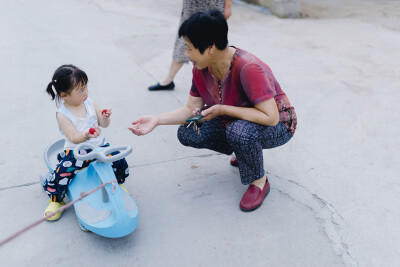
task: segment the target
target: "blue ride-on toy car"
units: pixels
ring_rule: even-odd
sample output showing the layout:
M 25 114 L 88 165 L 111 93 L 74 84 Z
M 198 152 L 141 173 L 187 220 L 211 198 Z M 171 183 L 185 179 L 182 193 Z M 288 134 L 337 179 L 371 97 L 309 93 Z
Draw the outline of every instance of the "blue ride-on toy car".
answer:
M 113 238 L 123 237 L 131 233 L 136 229 L 138 222 L 138 209 L 134 200 L 127 191 L 119 186 L 114 186 L 118 183 L 109 183 L 116 180 L 115 175 L 111 166 L 112 162 L 123 158 L 132 152 L 132 148 L 128 146 L 104 147 L 96 147 L 86 144 L 80 144 L 74 150 L 74 155 L 76 159 L 81 161 L 97 159 L 86 168 L 79 171 L 71 182 L 68 187 L 67 195 L 72 202 L 81 196 L 81 192 L 87 193 L 105 183 L 109 184 L 94 192 L 81 200 L 73 204 L 80 228 L 85 231 L 90 231 L 101 236 Z M 44 160 L 51 174 L 58 163 L 56 155 L 64 150 L 64 140 L 58 140 L 48 147 L 44 152 Z M 92 149 L 92 151 L 84 155 L 80 155 L 79 151 L 84 149 Z M 41 175 L 41 185 L 48 174 Z M 110 153 L 120 150 L 119 154 L 111 156 Z

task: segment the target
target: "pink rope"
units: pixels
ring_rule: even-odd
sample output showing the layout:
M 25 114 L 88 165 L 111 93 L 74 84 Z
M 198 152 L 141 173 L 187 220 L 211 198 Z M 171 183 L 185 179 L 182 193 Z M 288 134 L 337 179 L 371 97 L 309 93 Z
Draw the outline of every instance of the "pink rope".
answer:
M 54 212 L 50 213 L 43 218 L 37 221 L 26 227 L 14 234 L 0 242 L 0 247 L 12 240 L 23 233 L 29 230 L 43 222 L 54 215 L 59 212 L 61 212 L 68 208 L 78 201 L 79 201 L 93 193 L 106 185 L 111 183 L 113 187 L 112 192 L 114 193 L 116 187 L 115 186 L 114 182 L 118 181 L 115 178 L 115 180 L 104 183 L 96 188 L 86 193 L 83 190 L 80 194 L 80 197 L 77 199 L 61 207 L 57 210 Z

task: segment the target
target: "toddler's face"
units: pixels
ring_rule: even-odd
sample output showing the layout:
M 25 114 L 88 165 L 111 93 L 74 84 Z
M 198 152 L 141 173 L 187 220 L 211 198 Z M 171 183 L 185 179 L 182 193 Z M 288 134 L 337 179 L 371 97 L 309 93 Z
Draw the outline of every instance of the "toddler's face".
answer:
M 88 92 L 87 85 L 79 85 L 73 89 L 69 95 L 69 101 L 72 103 L 70 104 L 78 105 L 81 103 L 83 103 L 88 97 Z

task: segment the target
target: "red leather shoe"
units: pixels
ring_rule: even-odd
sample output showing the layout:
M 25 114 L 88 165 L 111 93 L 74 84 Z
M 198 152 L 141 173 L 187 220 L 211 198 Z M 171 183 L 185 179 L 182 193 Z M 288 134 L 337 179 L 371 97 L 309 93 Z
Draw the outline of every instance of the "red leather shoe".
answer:
M 232 157 L 230 161 L 230 164 L 233 166 L 238 167 L 238 161 L 236 156 L 235 155 L 233 156 Z
M 261 206 L 264 200 L 269 193 L 270 191 L 270 186 L 267 178 L 265 185 L 262 191 L 259 187 L 250 184 L 247 190 L 243 196 L 240 203 L 240 209 L 243 211 L 252 211 L 256 209 Z

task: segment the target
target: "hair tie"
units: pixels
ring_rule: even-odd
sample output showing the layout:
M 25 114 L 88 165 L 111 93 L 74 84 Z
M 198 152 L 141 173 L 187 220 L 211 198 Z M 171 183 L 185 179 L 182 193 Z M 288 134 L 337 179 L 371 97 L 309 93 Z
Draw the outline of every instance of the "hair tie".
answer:
M 52 88 L 56 93 L 57 91 L 55 87 L 55 85 L 57 81 L 58 80 L 53 80 L 51 83 Z

